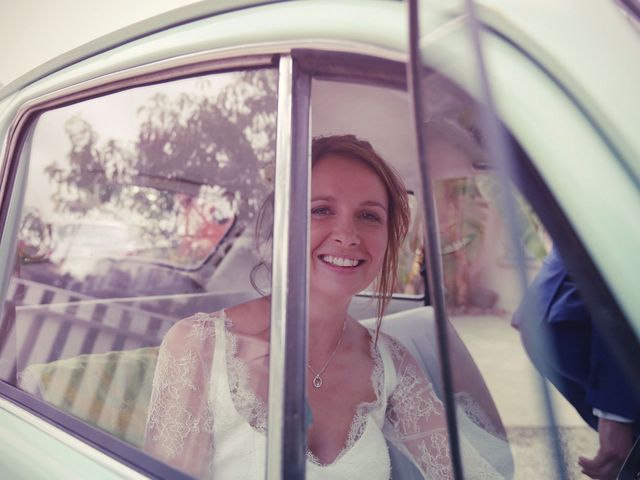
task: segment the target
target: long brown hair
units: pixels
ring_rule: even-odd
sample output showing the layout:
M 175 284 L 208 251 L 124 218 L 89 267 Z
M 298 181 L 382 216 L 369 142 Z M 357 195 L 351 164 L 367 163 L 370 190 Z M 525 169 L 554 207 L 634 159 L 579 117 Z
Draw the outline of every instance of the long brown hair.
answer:
M 378 337 L 381 321 L 396 284 L 399 249 L 407 233 L 410 221 L 410 213 L 407 190 L 398 173 L 390 166 L 382 158 L 373 148 L 369 142 L 359 139 L 353 135 L 333 135 L 335 136 L 317 137 L 312 142 L 312 167 L 321 159 L 330 155 L 342 156 L 360 161 L 373 170 L 383 183 L 388 197 L 388 241 L 381 270 L 374 284 L 374 293 L 377 300 L 376 342 Z

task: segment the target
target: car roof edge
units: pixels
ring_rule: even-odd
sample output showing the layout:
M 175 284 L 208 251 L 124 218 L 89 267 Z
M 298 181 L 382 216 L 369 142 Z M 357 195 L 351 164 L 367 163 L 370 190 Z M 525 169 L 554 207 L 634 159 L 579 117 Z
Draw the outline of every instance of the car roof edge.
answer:
M 164 30 L 209 17 L 246 8 L 273 3 L 278 3 L 287 0 L 208 0 L 198 2 L 171 10 L 137 22 L 114 31 L 65 52 L 21 75 L 0 89 L 0 102 L 24 88 L 40 80 L 45 77 L 81 61 L 96 55 L 113 49 L 125 44 Z

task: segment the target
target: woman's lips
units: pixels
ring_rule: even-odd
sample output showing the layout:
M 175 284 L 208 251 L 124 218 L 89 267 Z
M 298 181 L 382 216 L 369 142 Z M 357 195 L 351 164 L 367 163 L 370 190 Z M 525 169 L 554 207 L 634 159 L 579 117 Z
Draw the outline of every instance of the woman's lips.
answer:
M 324 263 L 333 267 L 344 269 L 354 269 L 364 263 L 364 260 L 356 258 L 340 256 L 328 255 L 318 255 L 319 259 Z

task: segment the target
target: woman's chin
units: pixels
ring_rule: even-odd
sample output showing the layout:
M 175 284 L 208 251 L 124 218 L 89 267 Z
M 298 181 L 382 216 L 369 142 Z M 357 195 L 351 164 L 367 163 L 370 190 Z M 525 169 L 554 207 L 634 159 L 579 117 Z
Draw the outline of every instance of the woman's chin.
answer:
M 367 288 L 375 278 L 374 270 L 368 262 L 362 264 L 355 267 L 340 267 L 332 265 L 328 265 L 324 263 L 312 263 L 310 271 L 310 296 L 315 300 L 321 299 L 328 304 L 330 302 L 337 305 L 348 304 L 352 297 Z
M 361 291 L 367 286 L 355 290 L 353 282 L 349 283 L 335 282 L 331 284 L 324 284 L 320 287 L 316 288 L 312 285 L 310 285 L 310 300 L 321 299 L 325 302 L 330 302 L 334 304 L 348 303 L 352 297 Z

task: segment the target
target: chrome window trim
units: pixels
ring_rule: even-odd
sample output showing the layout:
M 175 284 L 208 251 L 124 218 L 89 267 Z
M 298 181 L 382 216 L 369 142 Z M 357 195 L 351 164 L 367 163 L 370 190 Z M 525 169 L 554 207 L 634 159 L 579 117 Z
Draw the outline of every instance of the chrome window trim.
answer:
M 289 147 L 291 136 L 290 126 L 292 121 L 292 57 L 284 56 L 280 58 L 278 85 L 278 100 L 276 146 L 276 161 L 274 191 L 274 210 L 273 233 L 271 318 L 270 323 L 268 421 L 267 440 L 267 462 L 266 479 L 282 479 L 282 463 L 278 454 L 277 459 L 271 459 L 271 452 L 282 451 L 284 436 L 282 425 L 284 420 L 284 412 L 282 383 L 284 376 L 285 355 L 287 282 L 286 274 L 288 265 L 288 258 L 284 253 L 289 245 L 289 239 L 284 230 L 290 226 L 289 199 L 285 189 L 290 185 L 291 173 L 291 151 Z
M 294 57 L 287 55 L 280 57 L 278 104 L 273 237 L 273 264 L 271 310 L 268 413 L 269 426 L 267 436 L 267 479 L 304 478 L 306 463 L 306 428 L 305 424 L 307 344 L 309 233 L 308 206 L 310 202 L 310 146 L 309 137 L 311 76 L 300 71 Z
M 132 479 L 147 479 L 148 477 L 114 459 L 105 453 L 93 447 L 87 443 L 60 429 L 35 415 L 19 407 L 10 401 L 0 396 L 0 409 L 7 411 L 27 423 L 33 426 L 63 444 L 73 449 L 79 453 L 123 478 Z

